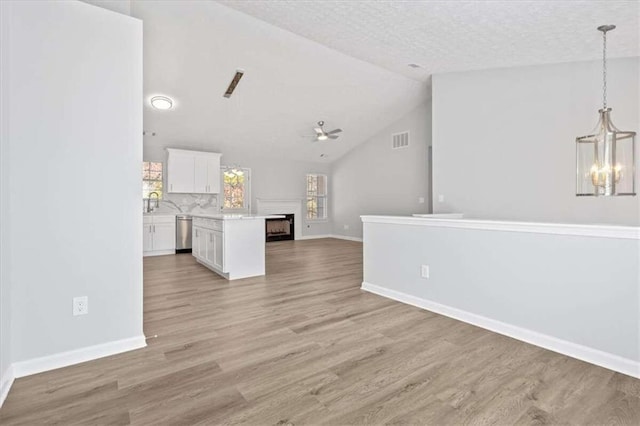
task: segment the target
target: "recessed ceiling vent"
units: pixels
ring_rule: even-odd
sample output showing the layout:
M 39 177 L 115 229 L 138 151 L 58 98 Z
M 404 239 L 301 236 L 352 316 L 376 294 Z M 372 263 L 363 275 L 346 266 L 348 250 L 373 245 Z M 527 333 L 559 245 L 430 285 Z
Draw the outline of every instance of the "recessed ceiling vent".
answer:
M 405 148 L 409 146 L 409 131 L 405 131 L 400 133 L 392 134 L 392 149 L 396 149 Z
M 230 98 L 237 86 L 245 71 L 241 70 L 237 70 L 235 74 L 224 95 L 225 98 Z

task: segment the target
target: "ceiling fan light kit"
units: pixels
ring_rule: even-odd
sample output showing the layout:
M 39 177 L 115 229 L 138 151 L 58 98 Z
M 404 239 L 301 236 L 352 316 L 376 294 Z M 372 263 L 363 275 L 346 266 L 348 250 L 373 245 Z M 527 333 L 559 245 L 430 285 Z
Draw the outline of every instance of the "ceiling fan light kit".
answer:
M 328 132 L 324 130 L 324 121 L 317 121 L 318 127 L 314 128 L 314 130 L 316 133 L 316 141 L 324 141 L 328 139 L 336 139 L 340 136 L 336 135 L 342 131 L 342 129 L 335 129 Z

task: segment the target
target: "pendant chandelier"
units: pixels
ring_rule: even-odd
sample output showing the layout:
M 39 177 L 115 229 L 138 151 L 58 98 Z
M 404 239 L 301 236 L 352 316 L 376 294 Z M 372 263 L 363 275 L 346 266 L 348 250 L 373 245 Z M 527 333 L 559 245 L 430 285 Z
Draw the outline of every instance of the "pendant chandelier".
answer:
M 603 35 L 603 107 L 599 111 L 599 121 L 594 131 L 589 135 L 576 138 L 577 177 L 576 196 L 608 196 L 635 195 L 635 132 L 618 130 L 613 124 L 610 117 L 611 109 L 607 105 L 607 69 L 606 54 L 607 32 L 616 29 L 615 25 L 604 25 L 597 28 Z

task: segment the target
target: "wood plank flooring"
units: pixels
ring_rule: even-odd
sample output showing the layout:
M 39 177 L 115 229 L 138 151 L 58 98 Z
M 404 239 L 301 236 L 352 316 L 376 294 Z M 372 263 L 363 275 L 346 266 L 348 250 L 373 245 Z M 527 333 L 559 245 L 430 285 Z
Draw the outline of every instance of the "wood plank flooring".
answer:
M 166 256 L 144 259 L 145 329 L 147 348 L 16 380 L 0 414 L 1 425 L 66 424 L 126 424 L 149 425 L 231 424 L 279 425 L 310 424 L 344 425 L 351 424 L 505 424 L 640 424 L 640 380 L 613 372 L 435 314 L 361 291 L 362 271 L 362 244 L 353 242 L 327 239 L 267 244 L 267 277 L 228 282 L 196 263 L 190 255 Z

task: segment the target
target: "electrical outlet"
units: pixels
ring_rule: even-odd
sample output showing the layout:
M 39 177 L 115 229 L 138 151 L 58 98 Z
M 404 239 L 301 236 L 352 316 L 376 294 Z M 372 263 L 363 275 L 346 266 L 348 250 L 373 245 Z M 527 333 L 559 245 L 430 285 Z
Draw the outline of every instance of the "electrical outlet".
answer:
M 440 194 L 439 196 L 438 194 L 438 202 L 442 203 L 446 200 L 445 199 L 444 195 Z
M 425 198 L 423 197 L 419 197 L 418 199 L 418 203 L 421 204 L 423 204 L 425 202 Z
M 88 296 L 82 296 L 80 297 L 74 297 L 73 300 L 73 315 L 75 316 L 88 314 Z
M 429 266 L 427 265 L 421 265 L 421 277 L 427 279 L 429 278 L 430 273 Z
M 345 224 L 344 223 L 343 228 L 344 230 L 348 230 L 349 229 L 349 225 Z

